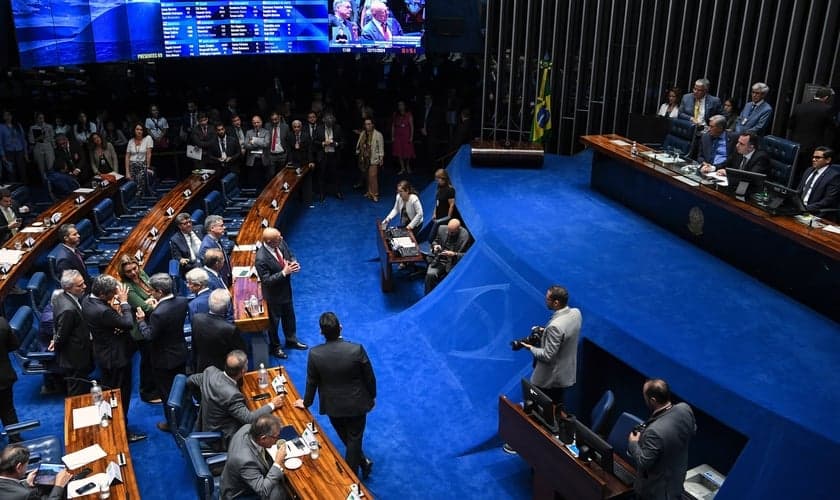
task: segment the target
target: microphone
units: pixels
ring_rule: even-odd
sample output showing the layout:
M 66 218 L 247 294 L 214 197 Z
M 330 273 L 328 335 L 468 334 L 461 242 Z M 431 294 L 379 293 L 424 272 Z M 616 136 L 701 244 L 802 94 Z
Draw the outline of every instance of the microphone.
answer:
M 77 377 L 65 376 L 64 379 L 69 380 L 83 382 L 87 383 L 88 385 L 92 385 L 93 379 L 81 378 Z M 113 390 L 114 388 L 100 383 L 97 379 L 97 383 L 102 390 Z

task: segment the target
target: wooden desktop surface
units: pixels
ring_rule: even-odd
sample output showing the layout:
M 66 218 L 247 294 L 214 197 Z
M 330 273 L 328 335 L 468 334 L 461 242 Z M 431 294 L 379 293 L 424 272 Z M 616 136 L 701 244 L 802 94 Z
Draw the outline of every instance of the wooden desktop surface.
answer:
M 123 479 L 122 484 L 112 484 L 110 490 L 112 499 L 136 500 L 141 498 L 138 487 L 128 444 L 125 423 L 121 401 L 120 389 L 103 391 L 103 397 L 105 401 L 109 401 L 113 395 L 119 403 L 117 407 L 112 408 L 112 419 L 109 426 L 105 428 L 96 425 L 74 430 L 72 419 L 73 409 L 92 405 L 92 399 L 90 394 L 69 397 L 65 398 L 65 430 L 64 434 L 65 452 L 69 454 L 98 443 L 108 455 L 85 466 L 92 469 L 91 475 L 104 472 L 109 462 L 118 462 L 116 455 L 121 452 L 125 455 L 126 465 L 119 468 Z M 92 490 L 92 493 L 79 498 L 98 498 L 98 490 Z
M 384 230 L 381 224 L 381 220 L 376 220 L 375 222 L 378 239 L 377 247 L 380 259 L 380 270 L 381 288 L 383 292 L 389 292 L 393 290 L 393 271 L 392 267 L 394 264 L 413 263 L 421 262 L 425 259 L 421 253 L 415 256 L 402 257 L 395 253 L 391 248 Z M 419 248 L 414 232 L 409 230 L 408 234 L 415 246 Z
M 276 222 L 301 184 L 303 176 L 308 174 L 308 167 L 304 167 L 301 176 L 298 176 L 293 168 L 284 168 L 268 183 L 256 200 L 243 222 L 237 238 L 237 245 L 253 245 L 262 240 L 263 220 L 267 221 L 269 227 L 275 227 Z M 268 329 L 270 325 L 267 306 L 263 298 L 260 283 L 256 277 L 242 278 L 233 277 L 232 298 L 234 310 L 234 321 L 239 330 L 245 332 L 256 332 Z M 232 267 L 253 267 L 255 262 L 255 250 L 239 250 L 235 247 L 230 258 Z M 262 312 L 248 312 L 243 304 L 252 296 L 256 296 L 261 304 Z M 289 188 L 288 192 L 283 190 L 284 183 L 288 183 Z M 272 201 L 276 201 L 277 207 L 272 208 Z
M 220 178 L 220 174 L 217 170 L 205 182 L 200 175 L 193 174 L 179 183 L 167 193 L 152 207 L 147 216 L 140 220 L 123 243 L 104 272 L 119 280 L 119 260 L 122 255 L 126 254 L 134 256 L 139 249 L 144 253 L 140 267 L 145 267 L 159 242 L 166 240 L 166 233 L 174 228 L 176 215 L 186 210 L 188 206 L 196 200 L 200 199 L 209 192 L 211 187 Z M 156 228 L 158 233 L 154 239 L 150 232 L 152 228 Z M 188 199 L 182 194 L 188 189 L 192 192 Z M 172 208 L 173 213 L 171 217 L 166 214 L 167 208 Z M 168 247 L 165 251 L 169 252 Z
M 320 457 L 314 460 L 307 455 L 300 457 L 303 462 L 303 466 L 296 470 L 285 470 L 286 477 L 299 499 L 325 500 L 329 499 L 346 500 L 353 483 L 359 484 L 359 490 L 364 493 L 364 499 L 373 499 L 372 494 L 351 469 L 308 409 L 293 408 L 293 402 L 302 397 L 292 382 L 288 373 L 283 367 L 268 369 L 270 381 L 281 372 L 286 379 L 286 397 L 283 406 L 275 411 L 285 425 L 292 425 L 298 433 L 302 434 L 308 422 L 313 422 L 318 433 L 316 435 L 320 445 Z M 261 390 L 257 385 L 258 371 L 245 373 L 242 389 L 248 407 L 253 410 L 269 403 L 268 399 L 254 402 L 252 397 L 263 392 L 273 396 L 277 395 L 271 386 Z
M 58 242 L 58 227 L 65 223 L 75 223 L 90 214 L 96 204 L 108 197 L 113 197 L 116 193 L 118 188 L 117 183 L 110 182 L 106 187 L 98 187 L 93 193 L 72 193 L 66 198 L 56 203 L 37 216 L 27 225 L 31 227 L 33 223 L 40 223 L 42 228 L 44 219 L 50 217 L 56 213 L 61 213 L 62 217 L 58 224 L 54 224 L 40 233 L 25 233 L 20 231 L 2 246 L 7 249 L 14 249 L 16 243 L 20 243 L 23 250 L 27 248 L 24 241 L 31 237 L 35 242 L 31 249 L 26 250 L 18 263 L 12 266 L 8 274 L 0 276 L 0 302 L 4 299 L 16 284 L 18 280 L 28 274 L 40 256 L 52 250 Z M 85 198 L 83 203 L 77 205 L 74 200 L 81 195 Z
M 744 218 L 784 236 L 799 244 L 812 249 L 836 261 L 840 260 L 840 234 L 836 234 L 820 229 L 812 228 L 798 222 L 792 217 L 774 216 L 755 206 L 739 201 L 727 194 L 703 185 L 694 187 L 675 179 L 679 174 L 654 170 L 652 163 L 639 156 L 631 156 L 630 147 L 617 145 L 610 141 L 621 140 L 631 145 L 633 140 L 614 134 L 608 135 L 590 135 L 580 137 L 581 142 L 602 154 L 620 159 L 630 168 L 641 170 L 678 188 L 695 193 L 699 196 Z M 647 146 L 637 145 L 639 152 L 652 151 Z
M 562 498 L 580 500 L 602 500 L 626 496 L 632 491 L 632 487 L 624 484 L 610 472 L 604 471 L 597 464 L 585 462 L 573 456 L 563 443 L 549 433 L 526 414 L 519 404 L 513 403 L 504 396 L 499 397 L 499 434 L 503 441 L 509 444 L 534 470 L 533 482 L 534 486 L 533 499 L 553 498 L 556 491 Z M 614 460 L 621 463 L 628 471 L 635 471 L 632 466 L 614 454 Z

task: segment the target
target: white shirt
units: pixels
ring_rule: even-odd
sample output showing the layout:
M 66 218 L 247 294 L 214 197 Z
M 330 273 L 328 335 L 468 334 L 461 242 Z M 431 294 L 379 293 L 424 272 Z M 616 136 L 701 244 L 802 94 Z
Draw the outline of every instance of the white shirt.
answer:
M 805 186 L 808 186 L 807 192 L 803 196 L 803 203 L 807 205 L 809 201 L 810 196 L 813 189 L 821 175 L 828 169 L 829 165 L 827 165 L 812 173 L 806 180 Z

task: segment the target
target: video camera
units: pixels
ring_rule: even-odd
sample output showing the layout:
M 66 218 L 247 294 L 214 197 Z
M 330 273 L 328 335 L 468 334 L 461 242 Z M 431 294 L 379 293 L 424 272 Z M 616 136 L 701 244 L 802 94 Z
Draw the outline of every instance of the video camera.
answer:
M 511 341 L 511 350 L 516 351 L 520 350 L 525 346 L 522 344 L 526 343 L 533 346 L 539 344 L 543 333 L 545 328 L 538 326 L 532 326 L 531 331 L 529 335 L 523 338 Z

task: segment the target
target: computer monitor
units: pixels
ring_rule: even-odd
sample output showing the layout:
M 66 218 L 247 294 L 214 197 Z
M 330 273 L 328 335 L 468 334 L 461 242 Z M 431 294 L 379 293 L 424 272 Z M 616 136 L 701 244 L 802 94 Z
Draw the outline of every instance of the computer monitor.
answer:
M 613 448 L 607 441 L 578 420 L 575 421 L 575 439 L 579 452 L 579 457 L 583 460 L 590 460 L 596 463 L 605 471 L 612 473 L 613 469 Z
M 726 168 L 727 181 L 730 189 L 733 190 L 736 197 L 743 198 L 747 195 L 749 191 L 754 191 L 762 188 L 766 178 L 765 174 L 758 173 L 740 169 Z
M 543 392 L 531 383 L 524 377 L 521 382 L 523 398 L 524 409 L 526 413 L 534 418 L 553 433 L 557 433 L 557 411 L 556 406 L 552 400 Z
M 769 196 L 769 200 L 767 204 L 767 209 L 775 214 L 792 215 L 803 213 L 807 211 L 802 201 L 799 190 L 765 180 L 764 187 Z

